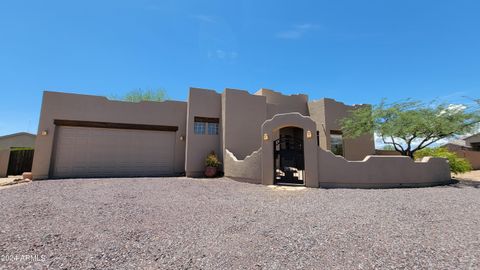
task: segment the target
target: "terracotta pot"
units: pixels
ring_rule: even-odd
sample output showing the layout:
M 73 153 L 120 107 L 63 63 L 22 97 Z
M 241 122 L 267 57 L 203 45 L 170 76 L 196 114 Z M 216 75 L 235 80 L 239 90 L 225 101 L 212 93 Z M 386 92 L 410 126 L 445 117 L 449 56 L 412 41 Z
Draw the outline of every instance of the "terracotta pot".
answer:
M 216 167 L 212 167 L 208 166 L 205 169 L 205 176 L 208 177 L 212 177 L 216 176 L 217 172 L 217 168 Z

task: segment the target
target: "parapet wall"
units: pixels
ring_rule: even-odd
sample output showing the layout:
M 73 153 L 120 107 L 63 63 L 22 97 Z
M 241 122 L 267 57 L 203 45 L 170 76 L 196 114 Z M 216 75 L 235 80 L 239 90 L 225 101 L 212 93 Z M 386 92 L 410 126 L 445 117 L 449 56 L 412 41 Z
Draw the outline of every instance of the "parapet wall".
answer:
M 242 160 L 238 160 L 233 153 L 232 153 L 227 149 L 225 150 L 224 159 L 224 170 L 225 176 L 241 181 L 246 182 L 260 184 L 261 182 L 262 171 L 261 164 L 262 149 L 260 148 Z
M 330 152 L 319 148 L 318 151 L 318 180 L 321 187 L 338 187 L 361 188 L 377 188 L 430 186 L 447 183 L 451 181 L 449 166 L 445 159 L 428 157 L 424 158 L 420 161 L 414 161 L 408 157 L 402 156 L 368 156 L 362 161 L 347 161 L 342 156 L 337 156 Z

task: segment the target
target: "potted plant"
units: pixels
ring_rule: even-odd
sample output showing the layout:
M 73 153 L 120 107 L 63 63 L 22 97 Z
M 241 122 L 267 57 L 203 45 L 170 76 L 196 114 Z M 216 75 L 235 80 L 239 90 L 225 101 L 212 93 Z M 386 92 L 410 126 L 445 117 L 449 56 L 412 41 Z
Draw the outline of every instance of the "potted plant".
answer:
M 217 175 L 218 169 L 218 168 L 221 164 L 221 163 L 218 159 L 214 151 L 213 151 L 206 157 L 205 162 L 205 166 L 206 164 L 205 171 L 205 176 L 208 177 L 213 177 Z

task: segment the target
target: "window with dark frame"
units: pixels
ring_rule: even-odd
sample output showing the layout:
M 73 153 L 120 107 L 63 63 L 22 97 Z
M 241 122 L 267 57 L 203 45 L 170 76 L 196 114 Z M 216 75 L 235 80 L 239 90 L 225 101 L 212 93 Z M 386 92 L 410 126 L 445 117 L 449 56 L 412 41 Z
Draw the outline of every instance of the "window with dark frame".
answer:
M 343 139 L 343 134 L 341 131 L 335 130 L 331 130 L 330 133 L 330 149 L 333 154 L 338 155 L 344 156 Z
M 219 131 L 219 118 L 199 117 L 194 117 L 194 133 L 198 135 L 202 135 L 206 134 L 211 135 L 218 135 Z
M 207 123 L 203 122 L 194 122 L 194 133 L 198 135 L 202 135 L 205 134 L 205 124 Z
M 211 135 L 218 135 L 219 124 L 217 123 L 208 123 L 208 134 Z

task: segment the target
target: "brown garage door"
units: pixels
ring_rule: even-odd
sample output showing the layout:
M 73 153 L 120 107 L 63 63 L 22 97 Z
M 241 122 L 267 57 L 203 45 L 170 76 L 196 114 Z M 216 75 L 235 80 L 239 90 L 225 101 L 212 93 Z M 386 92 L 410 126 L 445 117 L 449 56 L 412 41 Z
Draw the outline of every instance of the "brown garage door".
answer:
M 52 177 L 57 178 L 105 177 L 116 177 L 153 176 L 172 175 L 174 171 L 174 160 L 175 132 L 165 131 L 136 130 L 81 127 L 57 126 L 54 155 L 54 160 L 51 173 Z

